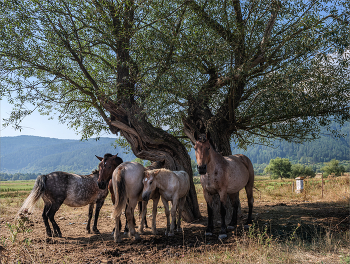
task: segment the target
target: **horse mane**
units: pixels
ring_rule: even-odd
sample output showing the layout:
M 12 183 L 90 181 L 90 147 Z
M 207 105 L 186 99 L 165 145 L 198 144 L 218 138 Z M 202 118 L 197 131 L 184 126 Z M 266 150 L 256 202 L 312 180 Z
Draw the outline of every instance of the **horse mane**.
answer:
M 105 161 L 110 158 L 114 156 L 113 155 L 109 153 L 106 153 L 103 158 Z M 117 156 L 115 159 L 121 163 L 123 163 L 123 160 L 119 157 Z
M 114 156 L 112 154 L 108 153 L 106 153 L 103 158 L 104 160 L 109 159 L 107 158 Z

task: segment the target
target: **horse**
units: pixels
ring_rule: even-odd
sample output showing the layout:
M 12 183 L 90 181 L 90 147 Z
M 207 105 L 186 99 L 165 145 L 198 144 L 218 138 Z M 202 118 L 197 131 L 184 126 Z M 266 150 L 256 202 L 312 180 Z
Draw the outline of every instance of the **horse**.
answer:
M 120 217 L 123 209 L 126 207 L 125 214 L 130 231 L 129 235 L 135 237 L 135 241 L 141 239 L 135 229 L 135 225 L 133 221 L 134 215 L 134 210 L 138 201 L 142 201 L 141 194 L 142 196 L 143 185 L 142 181 L 144 176 L 145 167 L 137 162 L 124 162 L 115 169 L 112 176 L 112 180 L 113 191 L 115 195 L 115 200 L 114 209 L 112 216 L 115 220 L 115 224 L 114 241 L 117 243 L 121 242 L 120 231 L 121 228 L 120 223 Z M 142 212 L 140 228 L 140 233 L 143 233 L 144 224 L 147 208 L 147 202 L 143 201 L 142 204 Z M 156 209 L 155 204 L 158 204 L 159 199 L 159 195 L 156 190 L 150 197 L 153 201 L 153 213 Z M 154 230 L 155 225 L 153 221 L 152 229 Z
M 115 197 L 112 182 L 110 180 L 114 171 L 118 165 L 122 163 L 122 161 L 117 163 L 116 159 L 112 159 L 105 155 L 105 157 L 101 158 L 97 156 L 96 157 L 101 161 L 99 165 L 99 173 L 98 184 L 99 188 L 104 189 L 108 186 L 108 187 L 109 192 L 110 190 L 112 203 L 114 206 L 115 202 Z M 128 228 L 128 221 L 126 220 L 125 228 L 124 233 L 128 233 L 129 229 Z M 138 208 L 141 213 L 142 211 L 142 204 L 141 200 L 138 204 Z M 148 227 L 146 218 L 144 215 L 144 218 L 145 226 Z M 135 220 L 133 217 L 133 222 L 135 226 Z M 114 228 L 112 234 L 114 234 L 115 230 Z M 141 214 L 140 212 L 140 216 L 141 218 Z M 126 207 L 125 210 L 127 209 Z
M 94 205 L 96 203 L 95 217 L 94 219 L 93 232 L 97 234 L 99 233 L 97 226 L 98 219 L 100 210 L 108 194 L 108 189 L 99 189 L 98 182 L 99 174 L 96 169 L 91 175 L 80 175 L 59 171 L 50 173 L 46 175 L 39 175 L 36 180 L 33 188 L 30 194 L 24 202 L 18 213 L 20 215 L 32 211 L 32 209 L 41 196 L 44 202 L 44 207 L 42 215 L 48 237 L 63 237 L 59 227 L 54 218 L 56 212 L 58 211 L 62 204 L 72 207 L 81 207 L 89 204 L 89 217 L 86 229 L 90 234 L 90 226 Z M 112 158 L 121 163 L 123 160 L 116 155 L 106 154 L 105 158 Z M 51 221 L 54 233 L 52 234 L 48 219 Z
M 254 176 L 254 171 L 253 166 L 249 158 L 242 154 L 238 154 L 224 157 L 216 151 L 210 142 L 209 136 L 204 134 L 198 135 L 195 133 L 196 142 L 194 146 L 197 162 L 197 166 L 204 195 L 207 204 L 208 220 L 208 225 L 205 234 L 211 236 L 214 228 L 213 219 L 213 209 L 211 204 L 213 199 L 213 195 L 219 194 L 220 198 L 221 232 L 220 230 L 219 240 L 227 237 L 227 229 L 235 229 L 237 225 L 237 211 L 239 204 L 239 191 L 244 188 L 245 188 L 248 200 L 248 204 L 249 210 L 246 225 L 252 224 L 252 214 L 254 198 L 253 199 Z M 233 207 L 233 213 L 232 218 L 227 228 L 225 221 L 227 196 L 230 197 Z
M 145 171 L 145 176 L 143 180 L 143 185 L 142 198 L 144 201 L 148 201 L 152 193 L 158 188 L 165 210 L 165 212 L 167 219 L 167 226 L 165 235 L 174 236 L 174 230 L 176 223 L 176 214 L 178 210 L 178 220 L 177 231 L 181 231 L 181 214 L 186 200 L 186 196 L 189 191 L 190 187 L 190 182 L 189 175 L 184 171 L 172 171 L 165 169 L 156 169 L 156 170 Z M 171 212 L 172 221 L 170 226 L 169 211 L 169 206 L 168 201 L 171 201 L 172 205 Z M 155 224 L 156 210 L 153 215 L 154 229 L 156 229 Z M 157 210 L 157 204 L 154 209 Z M 169 230 L 169 225 L 170 227 L 170 233 Z

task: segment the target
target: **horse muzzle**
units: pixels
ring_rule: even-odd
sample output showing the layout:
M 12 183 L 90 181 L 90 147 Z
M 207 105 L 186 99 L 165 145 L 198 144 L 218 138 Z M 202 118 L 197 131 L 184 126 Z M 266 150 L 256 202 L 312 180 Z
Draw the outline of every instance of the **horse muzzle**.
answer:
M 203 175 L 207 173 L 207 166 L 205 165 L 200 165 L 202 166 L 197 166 L 197 167 L 199 174 Z
M 102 181 L 100 182 L 98 182 L 98 187 L 101 189 L 106 189 L 107 185 L 106 182 Z
M 148 201 L 150 197 L 150 192 L 146 192 L 142 194 L 142 197 L 143 201 Z

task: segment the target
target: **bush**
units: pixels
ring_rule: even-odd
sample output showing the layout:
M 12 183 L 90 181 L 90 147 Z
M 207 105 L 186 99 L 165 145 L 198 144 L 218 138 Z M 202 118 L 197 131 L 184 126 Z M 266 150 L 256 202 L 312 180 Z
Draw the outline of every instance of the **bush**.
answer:
M 291 168 L 291 162 L 286 158 L 281 158 L 277 157 L 276 159 L 271 159 L 269 165 L 265 168 L 264 172 L 271 173 L 270 177 L 273 179 L 281 178 L 290 178 Z
M 333 173 L 337 176 L 338 176 L 342 175 L 340 174 L 346 171 L 344 166 L 343 165 L 339 165 L 339 161 L 335 159 L 332 159 L 330 162 L 326 163 L 326 165 L 320 169 L 322 170 L 320 171 L 324 171 L 326 174 L 326 176 L 332 173 Z
M 314 170 L 310 167 L 303 165 L 299 164 L 295 164 L 291 166 L 291 178 L 295 178 L 299 176 L 307 176 L 314 177 L 315 175 L 315 174 Z

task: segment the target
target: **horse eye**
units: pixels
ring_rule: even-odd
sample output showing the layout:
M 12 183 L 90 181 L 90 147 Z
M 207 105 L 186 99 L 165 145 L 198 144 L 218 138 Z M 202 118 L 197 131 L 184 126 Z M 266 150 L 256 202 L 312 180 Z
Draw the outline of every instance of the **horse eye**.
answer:
M 153 180 L 152 182 L 151 180 L 149 184 L 152 184 Z

